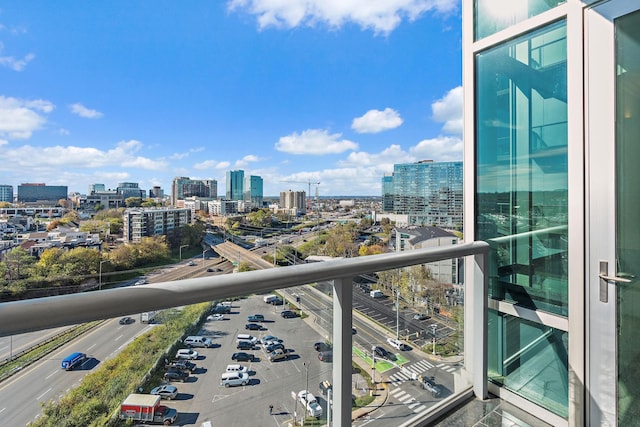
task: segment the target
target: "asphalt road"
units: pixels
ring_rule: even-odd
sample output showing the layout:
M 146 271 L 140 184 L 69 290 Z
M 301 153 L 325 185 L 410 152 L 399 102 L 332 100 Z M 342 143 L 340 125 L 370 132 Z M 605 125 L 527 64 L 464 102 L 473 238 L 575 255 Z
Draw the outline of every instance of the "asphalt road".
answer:
M 41 404 L 48 401 L 57 399 L 79 384 L 83 377 L 108 358 L 112 357 L 131 341 L 136 336 L 153 326 L 141 324 L 137 322 L 129 325 L 120 325 L 117 318 L 103 323 L 81 337 L 53 352 L 47 357 L 26 368 L 6 381 L 0 384 L 0 424 L 7 426 L 25 426 L 41 414 Z M 90 358 L 81 366 L 71 371 L 64 371 L 60 366 L 62 359 L 71 353 L 77 351 L 86 353 Z

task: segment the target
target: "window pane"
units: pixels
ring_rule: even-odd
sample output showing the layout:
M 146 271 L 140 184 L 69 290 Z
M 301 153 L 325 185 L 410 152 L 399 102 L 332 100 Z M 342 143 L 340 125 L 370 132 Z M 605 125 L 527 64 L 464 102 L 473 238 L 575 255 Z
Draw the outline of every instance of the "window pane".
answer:
M 534 402 L 563 417 L 568 417 L 568 336 L 566 332 L 504 314 L 489 309 L 488 376 L 489 380 Z
M 561 22 L 477 55 L 477 201 L 477 239 L 490 241 L 493 250 L 490 260 L 490 298 L 509 301 L 530 308 L 567 316 L 567 195 L 567 119 L 566 26 Z
M 476 0 L 475 5 L 475 41 L 488 36 L 553 8 L 562 3 L 566 0 L 514 0 L 510 1 L 498 0 Z

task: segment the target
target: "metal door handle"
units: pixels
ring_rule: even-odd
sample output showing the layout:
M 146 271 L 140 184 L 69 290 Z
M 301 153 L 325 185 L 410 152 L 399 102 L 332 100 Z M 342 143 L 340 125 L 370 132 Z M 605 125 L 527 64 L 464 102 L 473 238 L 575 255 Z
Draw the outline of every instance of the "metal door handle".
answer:
M 608 303 L 608 285 L 610 281 L 615 284 L 620 283 L 630 283 L 634 277 L 633 275 L 626 273 L 619 273 L 619 276 L 608 276 L 608 261 L 600 261 L 599 264 L 599 289 L 600 302 Z M 622 276 L 628 276 L 626 277 L 620 277 Z
M 626 278 L 614 276 L 608 276 L 601 273 L 602 274 L 599 274 L 600 279 L 602 279 L 606 281 L 615 282 L 625 283 L 629 283 L 632 281 L 631 280 Z

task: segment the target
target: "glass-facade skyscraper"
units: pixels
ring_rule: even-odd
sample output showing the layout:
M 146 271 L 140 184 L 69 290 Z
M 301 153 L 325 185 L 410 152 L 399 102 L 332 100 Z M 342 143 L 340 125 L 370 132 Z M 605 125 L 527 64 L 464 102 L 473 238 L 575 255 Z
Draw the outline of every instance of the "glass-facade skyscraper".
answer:
M 263 179 L 259 176 L 250 175 L 252 176 L 245 177 L 244 186 L 244 200 L 251 202 L 252 207 L 257 208 L 261 208 L 263 204 Z
M 226 200 L 237 200 L 241 201 L 244 200 L 244 170 L 237 170 L 233 171 L 226 171 Z
M 0 202 L 6 202 L 13 203 L 14 199 L 13 192 L 13 186 L 11 185 L 0 185 Z
M 421 161 L 416 163 L 400 164 L 394 165 L 394 171 L 392 177 L 383 177 L 383 191 L 391 191 L 391 195 L 387 195 L 387 205 L 392 207 L 393 213 L 408 215 L 410 225 L 429 225 L 462 230 L 463 176 L 462 162 L 443 162 Z

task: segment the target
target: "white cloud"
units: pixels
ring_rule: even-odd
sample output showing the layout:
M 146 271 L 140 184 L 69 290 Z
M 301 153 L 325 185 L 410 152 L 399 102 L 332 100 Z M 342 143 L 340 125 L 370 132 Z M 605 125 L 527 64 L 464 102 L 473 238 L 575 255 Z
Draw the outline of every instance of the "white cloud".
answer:
M 410 154 L 405 151 L 398 145 L 394 144 L 386 148 L 379 153 L 356 152 L 350 153 L 347 159 L 337 162 L 339 166 L 347 167 L 352 166 L 371 166 L 377 168 L 382 173 L 388 173 L 393 171 L 393 165 L 397 163 L 407 163 L 415 160 Z
M 237 168 L 242 168 L 246 167 L 251 163 L 252 163 L 260 161 L 260 157 L 253 155 L 246 155 L 241 159 L 236 161 L 234 167 Z
M 432 104 L 432 117 L 435 121 L 444 123 L 442 130 L 448 134 L 462 135 L 463 127 L 462 117 L 463 115 L 463 90 L 461 86 L 455 87 L 457 88 L 452 89 L 442 98 Z
M 285 28 L 292 28 L 300 26 L 314 26 L 318 24 L 323 24 L 331 28 L 339 28 L 348 23 L 353 23 L 364 29 L 370 29 L 379 34 L 387 34 L 394 30 L 404 19 L 412 21 L 418 18 L 426 12 L 449 13 L 457 9 L 460 0 L 308 0 L 229 0 L 227 4 L 230 11 L 239 10 L 257 16 L 258 25 L 261 30 L 268 27 Z
M 463 145 L 463 140 L 459 137 L 442 136 L 435 138 L 421 141 L 415 146 L 410 148 L 410 152 L 415 159 L 419 160 L 450 161 L 462 161 Z
M 222 162 L 221 162 L 215 167 L 219 170 L 226 169 L 230 166 L 230 162 L 226 161 Z
M 64 128 L 59 128 L 61 129 L 58 129 L 57 133 L 62 136 L 66 136 L 70 135 L 70 131 Z
M 16 58 L 12 56 L 4 56 L 0 55 L 0 61 L 0 65 L 7 67 L 15 71 L 22 71 L 30 61 L 34 59 L 35 57 L 34 53 L 30 53 L 25 55 L 22 59 Z M 4 44 L 0 41 L 0 54 L 4 52 Z
M 136 155 L 142 147 L 142 143 L 135 140 L 117 142 L 115 147 L 106 151 L 91 147 L 63 146 L 37 147 L 26 145 L 8 150 L 3 153 L 3 160 L 15 170 L 35 170 L 51 168 L 60 168 L 91 169 L 105 167 L 113 167 L 134 168 L 148 170 L 164 170 L 169 165 L 163 161 L 159 161 Z
M 351 126 L 352 129 L 359 133 L 377 133 L 399 127 L 403 122 L 403 121 L 398 112 L 390 108 L 386 108 L 384 111 L 376 110 L 370 110 L 362 116 L 354 119 Z
M 295 132 L 293 134 L 280 138 L 274 147 L 279 151 L 294 154 L 307 154 L 316 155 L 335 154 L 350 150 L 356 150 L 359 146 L 355 143 L 346 139 L 340 140 L 341 134 L 329 134 L 328 131 L 319 129 L 308 129 L 299 134 Z
M 101 118 L 104 114 L 94 109 L 90 109 L 79 103 L 76 103 L 69 106 L 71 112 L 81 117 L 94 119 L 95 118 Z
M 50 113 L 55 107 L 51 102 L 42 100 L 25 100 L 9 97 L 0 96 L 0 137 L 11 139 L 25 139 L 30 138 L 33 132 L 42 128 L 48 119 L 40 113 Z

